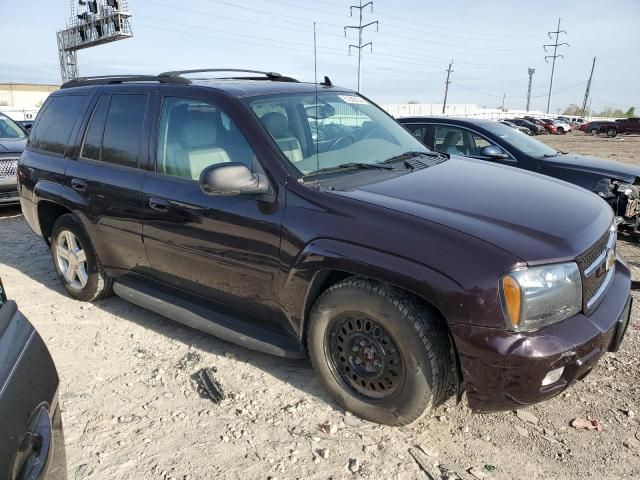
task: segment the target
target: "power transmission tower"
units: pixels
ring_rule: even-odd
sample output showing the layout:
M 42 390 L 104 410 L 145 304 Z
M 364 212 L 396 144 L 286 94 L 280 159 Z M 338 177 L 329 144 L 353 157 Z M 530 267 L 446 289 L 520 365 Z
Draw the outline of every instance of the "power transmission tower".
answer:
M 363 25 L 363 11 L 367 6 L 371 6 L 371 12 L 373 12 L 373 0 L 362 5 L 362 0 L 360 0 L 358 6 L 350 6 L 350 15 L 353 16 L 353 9 L 357 9 L 359 12 L 359 24 L 356 26 L 344 26 L 345 38 L 347 34 L 347 29 L 354 29 L 358 30 L 358 45 L 349 44 L 349 54 L 351 54 L 351 49 L 354 48 L 358 50 L 358 62 L 357 85 L 357 91 L 360 92 L 361 86 L 361 76 L 362 54 L 362 49 L 368 46 L 372 52 L 372 42 L 363 43 L 363 39 L 362 34 L 363 30 L 372 25 L 376 24 L 376 31 L 378 31 L 379 21 L 373 21 Z
M 532 87 L 532 79 L 536 69 L 530 68 L 528 70 L 529 79 L 528 84 L 527 100 L 526 107 L 526 112 L 529 112 L 530 106 L 530 102 Z
M 591 84 L 596 62 L 596 57 L 594 57 L 591 71 L 587 84 L 582 109 L 583 113 L 583 115 L 586 110 L 587 104 L 589 97 Z
M 445 114 L 446 109 L 448 92 L 449 84 L 451 83 L 450 78 L 451 73 L 455 72 L 452 69 L 453 61 L 452 59 L 446 71 L 447 73 L 447 78 L 445 82 L 445 89 L 443 105 L 442 114 Z
M 546 113 L 548 114 L 550 109 L 550 102 L 552 93 L 552 89 L 555 67 L 557 57 L 564 58 L 564 56 L 556 53 L 559 46 L 569 46 L 569 44 L 565 42 L 559 43 L 559 34 L 562 33 L 567 34 L 566 30 L 561 30 L 560 27 L 561 20 L 559 17 L 557 28 L 557 30 L 549 32 L 548 33 L 549 38 L 553 40 L 553 35 L 555 35 L 555 40 L 554 44 L 546 44 L 542 46 L 547 53 L 547 47 L 554 47 L 553 55 L 548 55 L 544 57 L 546 62 L 548 63 L 548 58 L 552 58 L 552 70 L 550 80 Z

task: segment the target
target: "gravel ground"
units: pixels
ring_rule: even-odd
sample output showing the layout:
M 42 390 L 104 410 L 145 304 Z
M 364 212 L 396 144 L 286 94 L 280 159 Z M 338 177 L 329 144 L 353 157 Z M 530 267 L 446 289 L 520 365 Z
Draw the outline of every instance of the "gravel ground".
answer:
M 477 416 L 452 400 L 413 425 L 397 429 L 364 422 L 344 412 L 322 391 L 308 362 L 284 360 L 252 352 L 179 325 L 114 297 L 91 305 L 70 300 L 58 283 L 47 248 L 30 230 L 16 209 L 0 212 L 0 274 L 10 294 L 47 341 L 61 377 L 60 389 L 70 479 L 298 479 L 429 479 L 407 450 L 419 446 L 428 469 L 439 479 L 445 464 L 463 478 L 522 479 L 640 478 L 640 412 L 638 376 L 640 344 L 640 322 L 637 308 L 633 312 L 632 324 L 619 354 L 607 354 L 590 375 L 558 398 L 522 411 Z M 640 164 L 640 137 L 612 139 L 586 137 L 579 133 L 542 139 L 563 150 L 596 155 Z M 217 367 L 216 375 L 228 396 L 219 406 L 195 392 L 192 375 L 204 366 Z M 635 280 L 640 279 L 640 251 L 633 240 L 621 239 L 618 247 L 633 269 Z M 574 430 L 569 424 L 575 417 L 596 418 L 605 426 L 603 431 Z

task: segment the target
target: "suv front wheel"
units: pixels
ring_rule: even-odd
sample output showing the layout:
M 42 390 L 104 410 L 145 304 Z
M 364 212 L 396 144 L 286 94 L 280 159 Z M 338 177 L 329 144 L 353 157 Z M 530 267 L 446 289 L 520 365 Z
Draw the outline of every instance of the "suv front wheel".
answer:
M 75 215 L 65 214 L 58 218 L 53 226 L 51 240 L 51 249 L 54 265 L 65 290 L 74 298 L 83 301 L 95 301 L 105 297 L 111 292 L 112 280 L 106 274 L 95 252 L 92 244 L 81 222 Z
M 311 359 L 323 385 L 344 408 L 365 419 L 388 425 L 403 425 L 413 422 L 433 406 L 443 402 L 449 392 L 452 379 L 452 352 L 446 327 L 437 315 L 411 295 L 381 283 L 357 277 L 352 277 L 333 285 L 318 298 L 312 310 L 307 340 Z

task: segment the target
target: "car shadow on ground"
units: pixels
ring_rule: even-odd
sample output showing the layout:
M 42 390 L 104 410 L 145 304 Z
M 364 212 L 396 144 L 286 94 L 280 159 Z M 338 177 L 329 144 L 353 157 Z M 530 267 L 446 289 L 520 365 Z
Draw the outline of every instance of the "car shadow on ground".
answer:
M 132 304 L 114 295 L 106 299 L 93 303 L 94 307 L 102 310 L 124 321 L 133 322 L 156 333 L 205 352 L 222 357 L 232 355 L 239 361 L 245 362 L 284 382 L 325 402 L 338 411 L 345 412 L 342 408 L 328 396 L 319 384 L 309 359 L 295 360 L 277 357 L 250 350 L 188 327 Z M 49 250 L 44 242 L 32 232 L 18 211 L 12 213 L 0 212 L 0 263 L 17 270 L 43 286 L 63 296 L 68 296 L 58 278 L 54 268 Z M 10 295 L 11 291 L 11 284 L 4 284 Z M 78 308 L 83 304 L 78 301 Z

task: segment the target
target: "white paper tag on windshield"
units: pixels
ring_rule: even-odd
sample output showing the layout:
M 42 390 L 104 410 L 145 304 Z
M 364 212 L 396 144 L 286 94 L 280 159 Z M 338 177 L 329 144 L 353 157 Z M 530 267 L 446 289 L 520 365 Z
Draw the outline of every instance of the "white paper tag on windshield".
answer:
M 337 96 L 341 99 L 346 103 L 351 104 L 359 104 L 366 105 L 369 103 L 362 98 L 358 96 L 346 95 L 339 95 Z

